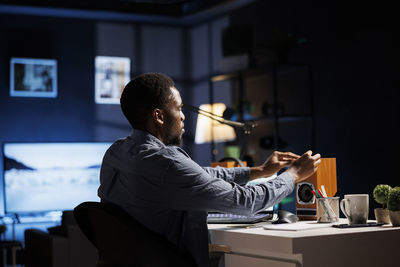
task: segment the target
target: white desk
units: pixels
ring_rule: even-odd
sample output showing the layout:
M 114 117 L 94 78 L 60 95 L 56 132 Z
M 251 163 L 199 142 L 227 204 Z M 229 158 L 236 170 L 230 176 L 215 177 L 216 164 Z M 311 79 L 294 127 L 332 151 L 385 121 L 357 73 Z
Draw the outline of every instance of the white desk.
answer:
M 331 227 L 296 231 L 266 230 L 261 227 L 247 229 L 242 226 L 215 224 L 208 224 L 212 243 L 228 245 L 233 252 L 225 255 L 225 267 L 255 267 L 264 266 L 291 267 L 300 266 L 309 267 L 316 266 L 320 267 L 339 266 L 360 266 L 365 267 L 370 266 L 379 267 L 400 266 L 400 227 L 370 227 L 339 229 Z M 346 219 L 341 219 L 340 223 L 347 223 Z

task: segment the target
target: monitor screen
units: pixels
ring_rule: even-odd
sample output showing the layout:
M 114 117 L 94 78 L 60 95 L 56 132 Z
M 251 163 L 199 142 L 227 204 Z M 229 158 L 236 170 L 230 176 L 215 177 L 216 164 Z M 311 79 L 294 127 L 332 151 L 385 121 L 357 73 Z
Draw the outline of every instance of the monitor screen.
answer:
M 68 142 L 64 143 L 3 143 L 3 171 L 4 187 L 5 209 L 5 213 L 17 213 L 19 214 L 52 211 L 71 210 L 80 203 L 86 201 L 100 201 L 97 195 L 97 191 L 99 184 L 99 175 L 102 159 L 106 151 L 112 143 L 96 142 L 84 142 L 77 143 Z

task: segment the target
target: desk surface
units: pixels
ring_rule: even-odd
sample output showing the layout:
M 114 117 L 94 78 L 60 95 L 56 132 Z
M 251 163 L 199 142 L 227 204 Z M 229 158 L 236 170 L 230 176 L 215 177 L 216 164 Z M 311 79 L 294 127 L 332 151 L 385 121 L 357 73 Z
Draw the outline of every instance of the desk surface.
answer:
M 271 222 L 267 222 L 253 225 L 223 224 L 208 224 L 208 229 L 214 231 L 219 231 L 241 233 L 252 234 L 281 237 L 294 238 L 309 237 L 313 236 L 330 235 L 336 235 L 356 233 L 370 232 L 383 231 L 396 231 L 400 230 L 400 227 L 393 227 L 390 225 L 386 225 L 378 227 L 368 227 L 346 228 L 341 229 L 332 227 L 332 224 L 320 224 L 314 221 L 302 221 L 295 224 L 302 224 L 310 225 L 310 229 L 300 230 L 295 231 L 279 230 L 265 230 L 262 226 L 271 224 Z M 342 224 L 347 223 L 347 219 L 342 219 L 338 222 Z M 315 229 L 311 228 L 314 224 L 316 227 Z
M 243 225 L 215 225 L 209 224 L 211 243 L 228 245 L 233 252 L 225 256 L 226 267 L 246 266 L 280 266 L 383 266 L 383 258 L 386 266 L 400 266 L 394 255 L 398 255 L 398 243 L 400 239 L 400 227 L 394 227 L 390 225 L 382 227 L 366 227 L 341 229 L 330 227 L 295 231 L 273 230 L 266 230 L 261 227 L 255 228 L 247 228 Z M 346 223 L 347 219 L 341 219 L 339 223 Z M 314 222 L 298 222 L 301 223 L 316 223 Z

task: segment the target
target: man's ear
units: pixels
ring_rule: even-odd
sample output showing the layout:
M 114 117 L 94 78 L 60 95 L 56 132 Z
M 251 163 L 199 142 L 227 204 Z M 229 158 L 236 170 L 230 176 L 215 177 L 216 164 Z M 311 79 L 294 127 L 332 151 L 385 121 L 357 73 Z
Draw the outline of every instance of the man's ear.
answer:
M 152 113 L 152 117 L 156 123 L 160 124 L 158 125 L 163 125 L 164 123 L 164 114 L 163 110 L 157 108 L 155 109 L 154 109 Z

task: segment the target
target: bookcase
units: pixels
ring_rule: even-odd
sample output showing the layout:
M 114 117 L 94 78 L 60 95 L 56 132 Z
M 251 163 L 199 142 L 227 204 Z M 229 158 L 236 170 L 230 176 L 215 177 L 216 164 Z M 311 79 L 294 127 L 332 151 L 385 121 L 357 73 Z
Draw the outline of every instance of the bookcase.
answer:
M 315 150 L 315 138 L 314 99 L 312 83 L 312 70 L 310 64 L 302 63 L 292 63 L 284 64 L 272 63 L 267 66 L 259 68 L 250 68 L 245 70 L 228 73 L 221 73 L 210 76 L 210 102 L 218 102 L 218 91 L 228 83 L 230 87 L 230 96 L 225 104 L 234 111 L 234 115 L 230 119 L 241 121 L 253 120 L 257 125 L 249 135 L 237 131 L 238 137 L 238 143 L 241 147 L 241 159 L 250 160 L 250 164 L 260 164 L 273 150 L 288 151 L 301 154 L 310 149 Z M 222 87 L 221 83 L 226 83 Z

